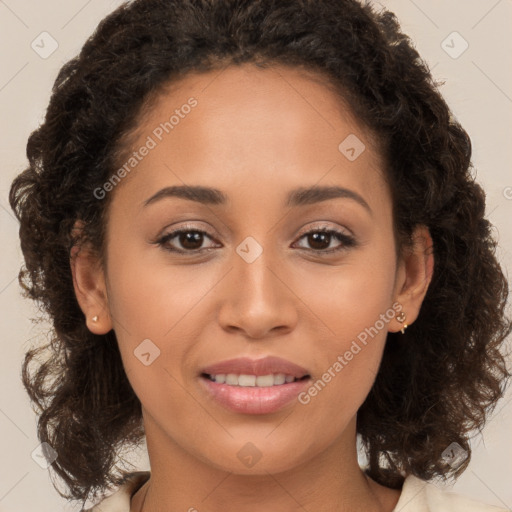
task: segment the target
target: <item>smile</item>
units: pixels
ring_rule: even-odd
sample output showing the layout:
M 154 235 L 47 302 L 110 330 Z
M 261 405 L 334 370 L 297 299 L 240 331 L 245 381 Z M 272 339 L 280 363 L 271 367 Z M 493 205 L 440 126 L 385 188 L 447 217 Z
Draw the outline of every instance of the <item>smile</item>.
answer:
M 222 407 L 236 413 L 249 414 L 268 414 L 276 412 L 297 400 L 299 394 L 310 385 L 311 378 L 308 374 L 299 378 L 283 374 L 272 374 L 260 376 L 245 374 L 221 374 L 213 375 L 202 373 L 199 380 L 207 396 Z
M 309 376 L 305 376 L 300 379 L 290 375 L 286 375 L 283 373 L 263 375 L 237 374 L 229 373 L 231 374 L 219 374 L 215 375 L 203 374 L 213 381 L 221 384 L 225 384 L 230 386 L 253 387 L 268 387 L 282 385 L 286 383 L 289 383 L 307 378 Z

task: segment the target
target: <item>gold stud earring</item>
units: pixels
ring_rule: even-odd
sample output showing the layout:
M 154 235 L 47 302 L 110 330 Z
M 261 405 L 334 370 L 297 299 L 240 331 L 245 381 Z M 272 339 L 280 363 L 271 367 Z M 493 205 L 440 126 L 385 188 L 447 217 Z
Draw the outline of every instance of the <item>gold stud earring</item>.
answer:
M 403 311 L 395 318 L 401 323 L 403 323 L 405 321 L 406 317 L 405 313 Z M 404 324 L 401 329 L 401 333 L 404 334 L 405 330 L 408 326 L 407 324 Z
M 98 318 L 97 314 L 96 316 L 92 317 L 92 321 L 95 322 L 97 322 L 99 318 Z

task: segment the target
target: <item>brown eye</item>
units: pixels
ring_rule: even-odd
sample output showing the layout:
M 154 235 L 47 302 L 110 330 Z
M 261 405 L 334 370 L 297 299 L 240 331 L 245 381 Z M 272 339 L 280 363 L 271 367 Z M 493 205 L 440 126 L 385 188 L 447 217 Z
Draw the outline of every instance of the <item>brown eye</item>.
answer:
M 310 231 L 301 236 L 301 240 L 305 238 L 310 248 L 305 248 L 309 251 L 319 253 L 320 255 L 329 254 L 351 247 L 355 246 L 355 239 L 351 236 L 343 232 L 331 229 L 323 228 Z M 333 240 L 341 243 L 338 246 L 330 247 Z
M 171 252 L 192 254 L 197 253 L 215 248 L 215 246 L 203 247 L 206 239 L 213 240 L 213 237 L 206 232 L 198 229 L 185 227 L 171 232 L 160 238 L 156 243 L 166 250 Z M 356 245 L 355 239 L 351 236 L 343 232 L 332 229 L 323 228 L 309 231 L 300 237 L 300 241 L 305 238 L 309 247 L 301 247 L 308 251 L 323 256 L 347 249 Z M 339 243 L 333 247 L 331 244 L 337 242 Z
M 195 231 L 194 232 L 190 231 L 191 232 L 182 232 L 176 235 L 181 246 L 186 249 L 193 250 L 199 249 L 202 245 L 203 241 L 203 234 L 199 232 Z
M 208 238 L 213 238 L 206 232 L 201 230 L 184 228 L 172 232 L 165 235 L 156 242 L 167 250 L 173 252 L 184 253 L 188 252 L 190 253 L 197 252 L 212 248 L 213 247 L 202 247 L 205 240 L 205 236 Z
M 313 233 L 307 234 L 308 242 L 313 249 L 321 250 L 329 248 L 331 239 L 332 239 L 332 235 L 328 233 L 322 232 L 317 232 Z

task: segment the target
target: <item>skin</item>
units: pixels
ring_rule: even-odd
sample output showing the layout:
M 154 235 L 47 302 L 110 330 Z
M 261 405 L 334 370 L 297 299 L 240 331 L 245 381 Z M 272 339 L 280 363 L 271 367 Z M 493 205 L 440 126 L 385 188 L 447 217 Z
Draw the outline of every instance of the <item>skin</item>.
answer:
M 413 249 L 396 258 L 390 190 L 383 177 L 380 156 L 369 133 L 363 130 L 342 100 L 323 85 L 318 76 L 282 66 L 262 70 L 250 64 L 202 74 L 189 74 L 164 92 L 140 122 L 133 150 L 141 147 L 157 126 L 193 96 L 199 102 L 114 189 L 108 217 L 106 260 L 103 265 L 88 247 L 73 253 L 72 264 L 76 294 L 91 331 L 101 335 L 114 328 L 127 374 L 142 406 L 152 478 L 132 498 L 131 512 L 139 511 L 146 491 L 144 510 L 252 511 L 393 511 L 401 492 L 384 487 L 365 476 L 358 465 L 356 447 L 356 413 L 370 391 L 379 367 L 388 331 L 397 332 L 403 325 L 393 317 L 307 406 L 294 401 L 274 414 L 247 415 L 226 410 L 206 395 L 197 376 L 203 366 L 234 357 L 276 355 L 305 367 L 316 382 L 351 345 L 353 339 L 399 301 L 410 325 L 416 319 L 431 278 L 433 266 L 430 235 L 425 227 L 417 227 Z M 289 189 L 333 184 L 352 190 L 365 200 L 372 212 L 351 198 L 338 198 L 289 209 L 283 204 Z M 184 184 L 217 187 L 229 197 L 227 205 L 205 205 L 181 198 L 165 198 L 145 206 L 143 202 L 164 187 Z M 187 247 L 214 247 L 211 251 L 190 256 L 173 253 L 153 242 L 160 236 L 187 224 L 210 233 Z M 305 234 L 321 225 L 352 235 L 357 245 L 347 247 L 333 236 L 321 246 Z M 160 349 L 160 356 L 146 367 L 133 353 L 143 339 L 149 339 Z M 349 134 L 355 134 L 367 148 L 352 162 L 337 147 Z M 249 264 L 235 250 L 250 235 L 263 249 L 262 255 Z M 236 454 L 250 441 L 262 456 L 250 469 L 241 463 Z M 166 245 L 188 250 L 178 236 Z M 343 250 L 321 257 L 321 250 L 341 246 Z

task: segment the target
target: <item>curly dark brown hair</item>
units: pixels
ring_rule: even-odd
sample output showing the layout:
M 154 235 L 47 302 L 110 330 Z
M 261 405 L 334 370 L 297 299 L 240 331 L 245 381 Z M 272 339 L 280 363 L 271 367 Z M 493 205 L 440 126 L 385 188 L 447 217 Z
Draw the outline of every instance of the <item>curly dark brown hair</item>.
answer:
M 510 376 L 502 349 L 512 326 L 506 311 L 508 285 L 496 256 L 496 242 L 485 214 L 485 195 L 472 174 L 470 138 L 451 113 L 427 67 L 391 12 L 352 0 L 136 0 L 122 5 L 101 22 L 78 56 L 66 63 L 58 73 L 44 122 L 30 135 L 27 145 L 28 166 L 12 183 L 9 201 L 20 222 L 20 240 L 25 262 L 18 277 L 27 297 L 34 299 L 53 324 L 51 342 L 28 351 L 23 364 L 22 381 L 38 410 L 38 437 L 59 453 L 51 467 L 68 486 L 68 499 L 84 499 L 120 482 L 125 473 L 118 467 L 121 449 L 139 445 L 144 437 L 140 403 L 126 377 L 114 331 L 99 337 L 88 330 L 73 290 L 69 251 L 78 242 L 88 240 L 103 256 L 110 195 L 99 201 L 94 193 L 113 174 L 129 133 L 135 129 L 151 101 L 169 83 L 191 71 L 219 70 L 246 62 L 260 66 L 285 65 L 314 71 L 348 103 L 359 120 L 378 140 L 385 165 L 385 175 L 392 188 L 393 218 L 398 248 L 410 245 L 413 228 L 421 223 L 429 228 L 434 243 L 435 263 L 433 277 L 418 318 L 403 335 L 389 333 L 380 369 L 371 391 L 358 412 L 357 426 L 368 460 L 367 475 L 383 485 L 398 489 L 408 473 L 425 480 L 458 475 L 467 467 L 470 457 L 456 469 L 444 462 L 442 452 L 454 441 L 470 453 L 470 432 L 481 429 L 505 389 Z M 86 224 L 80 241 L 74 238 L 72 228 L 78 218 Z

